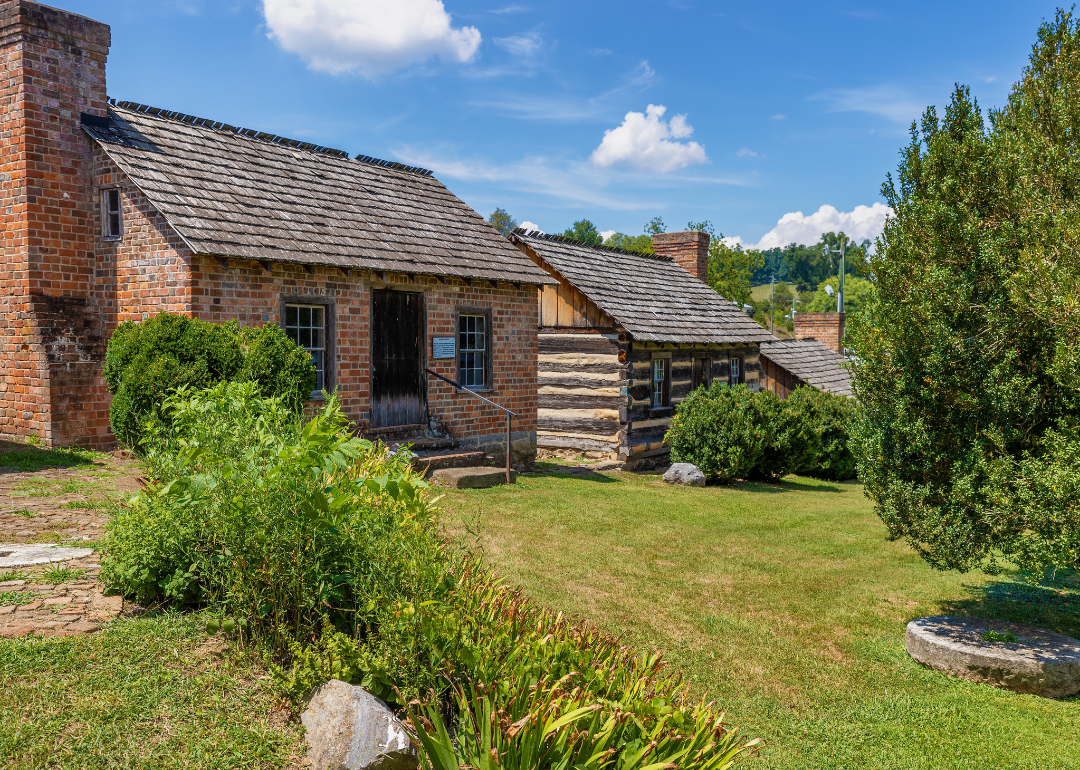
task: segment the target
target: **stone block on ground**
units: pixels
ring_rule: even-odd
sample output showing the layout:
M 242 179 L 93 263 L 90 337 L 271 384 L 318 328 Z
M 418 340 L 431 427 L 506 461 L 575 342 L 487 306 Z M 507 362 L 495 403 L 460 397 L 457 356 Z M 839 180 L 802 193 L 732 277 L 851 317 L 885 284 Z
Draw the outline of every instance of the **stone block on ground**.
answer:
M 493 487 L 506 483 L 506 468 L 484 467 L 466 467 L 464 468 L 445 468 L 434 471 L 431 476 L 432 481 L 439 484 L 459 489 L 479 489 Z M 515 483 L 517 475 L 515 471 L 511 470 L 510 474 L 511 483 Z
M 92 555 L 94 551 L 84 548 L 67 548 L 51 546 L 31 545 L 0 545 L 0 567 L 5 569 L 60 562 Z
M 301 717 L 308 745 L 308 760 L 314 770 L 333 770 L 369 768 L 373 770 L 415 770 L 418 763 L 415 749 L 408 733 L 386 704 L 360 687 L 332 679 L 313 692 Z
M 1068 697 L 1080 693 L 1080 640 L 1038 628 L 1000 621 L 963 617 L 937 616 L 912 620 L 907 627 L 905 643 L 909 655 L 918 662 L 952 676 L 1024 693 L 1056 698 Z M 1016 642 L 990 641 L 983 637 L 990 631 L 1016 637 Z
M 698 487 L 702 487 L 706 486 L 706 479 L 702 471 L 695 465 L 688 463 L 675 463 L 666 471 L 663 477 L 663 481 L 668 484 Z

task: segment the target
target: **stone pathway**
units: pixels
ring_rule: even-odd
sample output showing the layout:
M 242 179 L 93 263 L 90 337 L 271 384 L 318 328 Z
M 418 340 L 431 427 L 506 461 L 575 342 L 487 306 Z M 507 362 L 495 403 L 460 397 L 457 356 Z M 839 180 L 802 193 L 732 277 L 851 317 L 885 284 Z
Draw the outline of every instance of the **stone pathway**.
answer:
M 73 458 L 0 440 L 0 638 L 34 635 L 52 637 L 94 632 L 100 624 L 116 618 L 124 607 L 120 596 L 105 596 L 97 581 L 100 566 L 97 555 L 90 549 L 103 537 L 107 514 L 106 503 L 120 494 L 130 494 L 138 490 L 139 465 L 121 454 L 97 455 L 92 462 L 51 468 L 47 463 L 71 463 Z M 43 554 L 51 558 L 67 555 L 48 546 L 78 549 L 79 557 L 41 564 Z M 14 467 L 13 453 L 17 453 L 23 467 Z M 25 546 L 39 545 L 29 557 Z

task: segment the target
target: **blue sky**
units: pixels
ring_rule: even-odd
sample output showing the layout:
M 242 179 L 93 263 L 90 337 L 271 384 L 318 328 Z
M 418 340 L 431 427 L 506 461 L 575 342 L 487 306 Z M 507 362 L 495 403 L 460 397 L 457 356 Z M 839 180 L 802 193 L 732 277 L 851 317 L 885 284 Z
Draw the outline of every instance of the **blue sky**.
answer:
M 408 0 L 55 0 L 61 7 L 111 24 L 114 38 L 108 68 L 109 95 L 361 153 L 424 166 L 485 217 L 497 206 L 552 233 L 586 216 L 600 228 L 636 234 L 657 214 L 673 229 L 708 218 L 724 235 L 767 246 L 792 240 L 816 241 L 816 231 L 842 226 L 855 236 L 875 235 L 884 213 L 879 190 L 886 173 L 894 169 L 910 123 L 928 104 L 945 105 L 955 82 L 968 84 L 983 107 L 1001 106 L 1025 63 L 1040 22 L 1055 13 L 1051 2 L 739 2 L 643 1 L 639 2 Z

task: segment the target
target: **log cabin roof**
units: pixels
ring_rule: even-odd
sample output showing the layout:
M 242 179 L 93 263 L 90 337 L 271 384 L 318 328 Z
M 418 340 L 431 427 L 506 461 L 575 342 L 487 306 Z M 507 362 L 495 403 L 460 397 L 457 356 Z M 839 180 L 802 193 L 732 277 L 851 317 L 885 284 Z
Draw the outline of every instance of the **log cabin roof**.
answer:
M 750 343 L 773 339 L 772 335 L 752 319 L 737 305 L 725 299 L 682 267 L 670 259 L 607 247 L 595 247 L 563 237 L 519 230 L 511 236 L 511 240 L 524 246 L 554 272 L 565 279 L 623 328 L 636 340 L 643 341 L 682 343 Z
M 852 396 L 850 372 L 841 366 L 845 358 L 822 343 L 814 339 L 794 340 L 774 340 L 761 343 L 760 350 L 761 356 L 770 360 L 811 386 L 843 396 Z
M 426 170 L 365 157 L 350 158 L 345 152 L 142 105 L 111 102 L 107 119 L 83 115 L 83 128 L 168 221 L 195 254 L 373 270 L 548 285 L 554 281 Z

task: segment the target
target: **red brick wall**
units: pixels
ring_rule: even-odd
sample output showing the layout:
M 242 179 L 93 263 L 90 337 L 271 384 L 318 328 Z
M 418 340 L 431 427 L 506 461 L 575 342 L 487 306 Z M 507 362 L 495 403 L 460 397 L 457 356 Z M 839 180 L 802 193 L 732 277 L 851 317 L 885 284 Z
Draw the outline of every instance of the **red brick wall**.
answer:
M 655 254 L 669 257 L 693 275 L 703 281 L 707 280 L 708 251 L 710 238 L 709 234 L 698 231 L 655 234 L 651 237 Z
M 39 436 L 51 444 L 86 443 L 99 426 L 103 415 L 100 403 L 95 403 L 94 377 L 103 353 L 104 333 L 91 296 L 94 271 L 94 230 L 92 190 L 90 183 L 90 142 L 80 128 L 80 112 L 106 115 L 105 66 L 110 40 L 108 26 L 24 0 L 0 2 L 0 108 L 3 135 L 0 147 L 0 185 L 4 238 L 0 271 L 0 433 Z
M 800 312 L 795 314 L 794 327 L 794 339 L 815 339 L 838 353 L 843 353 L 842 344 L 846 314 L 833 312 Z

